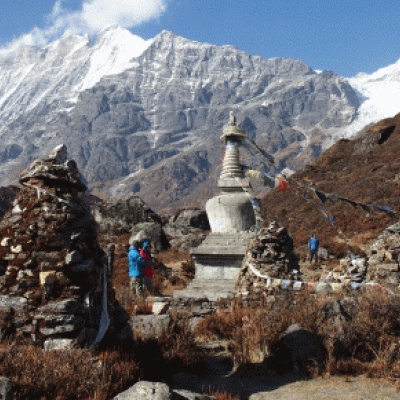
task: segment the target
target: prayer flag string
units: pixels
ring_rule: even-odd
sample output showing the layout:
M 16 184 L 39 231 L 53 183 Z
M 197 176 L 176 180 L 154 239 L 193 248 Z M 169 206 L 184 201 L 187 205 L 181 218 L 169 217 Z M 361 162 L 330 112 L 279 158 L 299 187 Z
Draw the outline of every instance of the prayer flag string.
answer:
M 369 213 L 373 210 L 386 213 L 392 217 L 396 216 L 396 212 L 388 205 L 379 205 L 367 204 L 360 202 L 355 201 L 345 197 L 332 193 L 326 193 L 319 190 L 312 186 L 308 185 L 303 185 L 297 182 L 292 181 L 296 187 L 306 190 L 311 191 L 315 196 L 323 205 L 329 200 L 333 201 L 338 200 L 345 202 L 355 207 L 359 207 L 366 212 Z

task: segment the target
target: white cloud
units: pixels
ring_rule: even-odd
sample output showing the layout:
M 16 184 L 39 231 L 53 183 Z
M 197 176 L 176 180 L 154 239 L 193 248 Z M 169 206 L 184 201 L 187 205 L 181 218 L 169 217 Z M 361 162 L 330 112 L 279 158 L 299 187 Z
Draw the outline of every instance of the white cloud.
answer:
M 107 26 L 117 24 L 127 29 L 132 28 L 141 24 L 160 17 L 166 10 L 169 0 L 85 0 L 82 2 L 81 9 L 74 11 L 67 10 L 64 6 L 65 0 L 57 0 L 50 15 L 46 17 L 47 25 L 44 29 L 35 28 L 30 32 L 20 37 L 9 43 L 6 49 L 0 49 L 0 53 L 6 51 L 10 51 L 21 45 L 36 45 L 41 47 L 64 34 L 66 32 L 78 34 L 87 34 L 92 35 L 96 33 Z
M 123 27 L 130 28 L 159 17 L 166 9 L 166 0 L 121 0 L 117 1 L 103 0 L 92 0 L 83 2 L 81 16 L 87 27 L 93 31 L 97 31 L 111 24 L 118 24 Z

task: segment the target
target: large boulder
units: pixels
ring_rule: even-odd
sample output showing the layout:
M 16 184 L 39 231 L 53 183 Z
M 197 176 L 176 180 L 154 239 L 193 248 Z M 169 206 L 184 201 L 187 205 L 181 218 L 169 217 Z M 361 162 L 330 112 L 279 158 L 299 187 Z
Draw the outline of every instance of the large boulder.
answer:
M 137 240 L 146 239 L 150 240 L 152 244 L 153 252 L 157 253 L 168 248 L 169 247 L 169 243 L 161 225 L 156 222 L 143 222 L 137 224 L 132 227 L 131 232 L 131 237 L 129 241 L 130 244 Z
M 154 252 L 159 252 L 167 248 L 169 244 L 162 226 L 162 218 L 156 214 L 153 210 L 149 208 L 147 204 L 136 195 L 131 195 L 109 201 L 104 201 L 96 202 L 91 205 L 91 211 L 93 216 L 99 227 L 99 231 L 109 236 L 132 232 L 132 237 L 142 231 L 146 234 L 148 238 L 152 240 Z
M 214 400 L 214 397 L 190 392 L 185 390 L 173 390 L 169 388 L 167 384 L 158 382 L 140 381 L 127 390 L 114 397 L 114 400 Z
M 302 374 L 307 373 L 307 367 L 322 367 L 326 361 L 327 353 L 323 345 L 321 338 L 315 334 L 304 329 L 298 324 L 292 324 L 287 329 L 282 336 L 280 340 L 271 347 L 271 351 L 272 355 L 271 359 L 274 366 L 279 372 L 294 372 Z

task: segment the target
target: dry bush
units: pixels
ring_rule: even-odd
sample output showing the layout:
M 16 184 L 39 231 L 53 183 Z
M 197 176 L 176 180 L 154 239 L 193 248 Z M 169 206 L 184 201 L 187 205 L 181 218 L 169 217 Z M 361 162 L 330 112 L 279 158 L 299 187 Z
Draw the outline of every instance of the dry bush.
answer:
M 195 338 L 188 324 L 188 320 L 184 315 L 171 315 L 171 320 L 168 327 L 164 330 L 155 338 L 149 338 L 137 337 L 134 341 L 130 352 L 134 354 L 142 372 L 142 379 L 153 381 L 169 381 L 175 373 L 186 371 L 191 368 L 195 368 L 195 364 L 204 356 L 204 351 L 196 345 Z
M 202 353 L 195 344 L 195 335 L 189 324 L 189 319 L 185 316 L 177 313 L 175 314 L 171 314 L 171 321 L 167 329 L 166 328 L 158 338 L 158 340 L 163 350 L 164 358 L 170 362 L 177 362 L 183 366 L 187 366 L 197 361 L 201 357 Z
M 15 347 L 3 354 L 0 366 L 0 374 L 11 378 L 16 388 L 15 400 L 36 399 L 46 400 L 55 399 L 60 400 L 96 398 L 100 400 L 109 398 L 126 389 L 140 379 L 140 372 L 138 366 L 131 358 L 111 350 L 96 355 L 92 352 L 79 350 L 58 351 L 46 351 L 33 347 Z
M 347 256 L 350 250 L 347 244 L 343 242 L 338 242 L 334 240 L 329 240 L 325 245 L 325 246 L 330 254 L 334 255 L 337 259 L 343 258 Z
M 231 311 L 220 311 L 204 319 L 196 328 L 196 334 L 205 339 L 212 339 L 227 340 L 236 364 L 250 363 L 263 361 L 269 347 L 280 338 L 283 332 L 293 323 L 298 323 L 311 332 L 316 332 L 317 303 L 309 300 L 309 293 L 305 291 L 304 294 L 294 297 L 291 292 L 287 292 L 277 297 L 275 302 L 262 304 L 257 306 L 248 307 L 238 304 Z
M 193 279 L 195 275 L 195 265 L 193 259 L 190 259 L 190 260 L 182 262 L 182 271 L 184 275 L 187 279 Z
M 276 296 L 275 302 L 260 305 L 256 307 L 236 307 L 229 311 L 218 312 L 206 318 L 197 326 L 196 333 L 204 339 L 217 339 L 230 341 L 229 347 L 236 362 L 240 364 L 259 362 L 263 360 L 262 355 L 268 353 L 282 336 L 283 332 L 292 324 L 297 323 L 304 329 L 322 339 L 328 355 L 325 371 L 331 375 L 337 374 L 350 375 L 366 374 L 372 377 L 400 378 L 400 298 L 389 294 L 387 290 L 376 288 L 360 293 L 353 293 L 345 299 L 312 294 L 306 290 L 298 294 L 283 293 Z M 326 314 L 327 307 L 338 301 L 343 307 L 346 318 L 342 317 L 340 324 L 334 317 Z M 322 373 L 323 369 L 317 368 L 314 372 Z
M 116 298 L 121 306 L 123 307 L 129 316 L 133 316 L 143 314 L 152 314 L 152 305 L 153 305 L 151 300 L 145 297 L 139 297 L 133 294 L 132 290 L 128 287 L 124 287 L 120 286 L 118 292 L 116 289 Z
M 372 377 L 386 377 L 399 378 L 400 358 L 399 346 L 400 332 L 400 298 L 389 294 L 387 290 L 378 287 L 369 290 L 352 299 L 345 308 L 351 320 L 344 323 L 342 331 L 338 332 L 326 323 L 318 328 L 325 337 L 328 350 L 331 355 L 329 361 L 328 370 L 329 374 L 342 373 L 351 374 L 366 373 Z

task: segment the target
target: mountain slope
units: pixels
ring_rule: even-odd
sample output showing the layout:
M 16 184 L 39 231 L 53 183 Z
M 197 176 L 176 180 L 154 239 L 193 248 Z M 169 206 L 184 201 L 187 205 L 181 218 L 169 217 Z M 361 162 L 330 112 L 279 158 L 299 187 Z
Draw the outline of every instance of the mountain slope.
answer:
M 263 214 L 266 221 L 276 220 L 288 229 L 293 236 L 297 246 L 306 244 L 308 238 L 313 231 L 321 240 L 323 246 L 345 254 L 347 248 L 344 244 L 347 238 L 350 246 L 362 248 L 369 241 L 374 238 L 389 224 L 397 221 L 400 210 L 400 113 L 393 118 L 385 119 L 372 126 L 361 135 L 353 140 L 342 139 L 318 157 L 311 166 L 292 175 L 288 191 L 282 193 L 275 191 L 267 194 L 263 201 Z M 390 206 L 396 214 L 392 217 L 386 213 L 372 210 L 369 214 L 358 205 L 338 200 L 329 200 L 324 203 L 310 190 L 304 190 L 298 186 L 312 186 L 323 193 L 334 194 L 349 199 L 355 202 L 369 205 Z M 331 220 L 326 216 L 331 216 Z
M 359 106 L 357 95 L 346 80 L 330 72 L 317 73 L 301 61 L 285 58 L 266 60 L 258 56 L 251 56 L 231 46 L 218 46 L 190 41 L 165 30 L 150 41 L 133 38 L 120 28 L 112 27 L 100 34 L 95 44 L 89 43 L 87 38 L 66 36 L 43 49 L 23 48 L 19 52 L 0 57 L 0 185 L 13 184 L 18 173 L 34 159 L 62 142 L 67 144 L 71 156 L 75 159 L 94 193 L 106 196 L 136 191 L 151 207 L 156 209 L 193 203 L 201 204 L 214 193 L 223 150 L 218 138 L 231 110 L 235 111 L 242 128 L 263 147 L 275 155 L 279 169 L 286 167 L 299 168 L 321 152 L 323 147 L 335 140 L 331 135 L 352 122 Z M 245 161 L 263 167 L 260 159 L 249 155 Z M 127 36 L 135 45 L 126 47 Z

